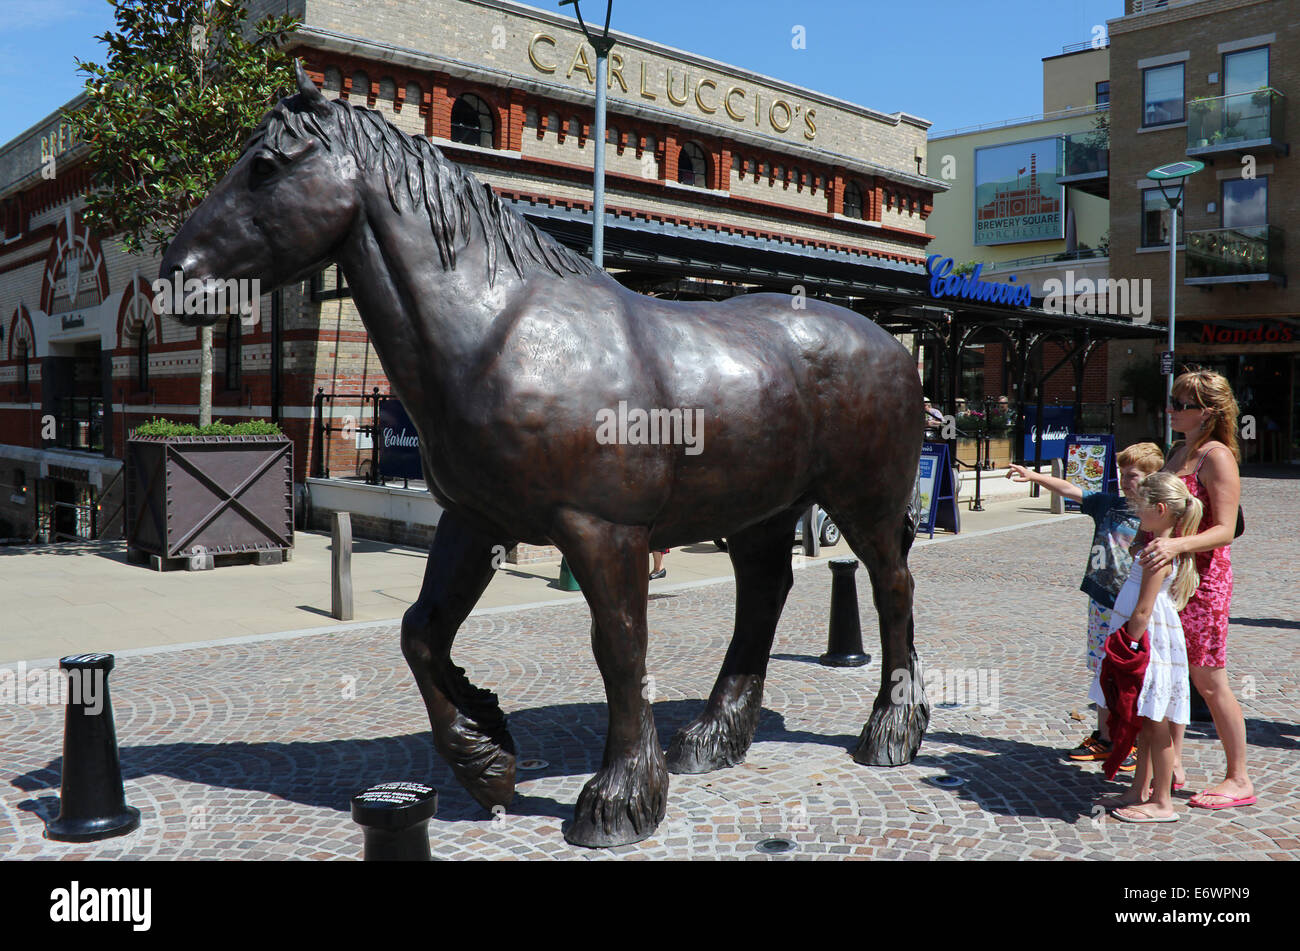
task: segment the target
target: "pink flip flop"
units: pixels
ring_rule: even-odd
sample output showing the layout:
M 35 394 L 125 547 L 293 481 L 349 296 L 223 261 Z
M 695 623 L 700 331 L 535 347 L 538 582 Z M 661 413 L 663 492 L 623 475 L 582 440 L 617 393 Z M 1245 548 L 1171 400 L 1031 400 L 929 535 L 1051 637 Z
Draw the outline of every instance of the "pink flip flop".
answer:
M 1227 794 L 1221 794 L 1209 792 L 1201 792 L 1187 802 L 1190 807 L 1215 810 L 1234 807 L 1252 805 L 1257 803 L 1257 797 L 1253 795 L 1240 798 L 1234 798 Z M 1215 804 L 1198 801 L 1199 797 L 1210 796 L 1227 801 Z

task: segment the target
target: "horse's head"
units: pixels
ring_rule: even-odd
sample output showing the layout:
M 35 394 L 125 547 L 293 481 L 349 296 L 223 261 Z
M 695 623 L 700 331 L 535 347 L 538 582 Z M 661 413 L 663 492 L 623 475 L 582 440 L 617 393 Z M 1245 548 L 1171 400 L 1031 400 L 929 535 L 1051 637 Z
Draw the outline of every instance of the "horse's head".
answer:
M 165 251 L 159 277 L 171 281 L 178 269 L 186 280 L 260 280 L 262 294 L 309 276 L 333 259 L 340 243 L 353 229 L 361 203 L 357 161 L 348 149 L 330 148 L 330 130 L 336 125 L 332 106 L 298 64 L 298 93 L 277 103 L 254 132 L 237 162 L 192 214 Z M 213 314 L 172 314 L 185 323 L 211 323 L 217 318 Z

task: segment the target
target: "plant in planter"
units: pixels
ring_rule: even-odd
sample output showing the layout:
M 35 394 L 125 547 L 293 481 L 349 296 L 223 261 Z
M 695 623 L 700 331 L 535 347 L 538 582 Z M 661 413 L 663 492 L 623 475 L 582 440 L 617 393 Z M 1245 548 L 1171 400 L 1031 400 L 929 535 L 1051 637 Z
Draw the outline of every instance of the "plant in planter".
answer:
M 293 542 L 293 444 L 275 424 L 262 421 L 228 424 L 219 421 L 203 428 L 156 419 L 131 432 L 125 452 L 126 531 L 129 559 L 139 562 L 148 557 L 157 570 L 187 558 L 191 568 L 213 568 L 216 555 L 253 555 L 259 564 L 278 563 L 291 557 Z

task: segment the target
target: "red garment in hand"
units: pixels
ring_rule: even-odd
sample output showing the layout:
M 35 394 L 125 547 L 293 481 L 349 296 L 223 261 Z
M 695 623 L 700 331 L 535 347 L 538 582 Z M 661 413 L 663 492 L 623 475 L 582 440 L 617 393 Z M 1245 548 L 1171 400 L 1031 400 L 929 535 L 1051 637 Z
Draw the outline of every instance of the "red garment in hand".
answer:
M 1150 657 L 1148 633 L 1144 630 L 1138 642 L 1136 651 L 1126 623 L 1108 637 L 1104 645 L 1104 656 L 1099 674 L 1099 682 L 1106 699 L 1106 705 L 1109 712 L 1108 726 L 1112 742 L 1112 751 L 1102 766 L 1107 779 L 1113 779 L 1120 765 L 1128 755 L 1140 730 L 1142 718 L 1137 715 L 1137 702 L 1143 686 L 1145 673 Z

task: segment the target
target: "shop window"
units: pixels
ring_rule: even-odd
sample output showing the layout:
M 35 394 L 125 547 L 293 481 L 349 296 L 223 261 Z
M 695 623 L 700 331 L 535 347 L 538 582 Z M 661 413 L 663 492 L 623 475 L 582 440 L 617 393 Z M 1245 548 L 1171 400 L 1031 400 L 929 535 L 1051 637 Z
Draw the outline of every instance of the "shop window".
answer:
M 1177 63 L 1167 66 L 1149 68 L 1143 71 L 1144 107 L 1142 125 L 1148 127 L 1185 121 L 1184 98 L 1184 63 Z
M 707 187 L 707 162 L 703 149 L 696 143 L 688 142 L 680 149 L 678 180 L 680 184 L 702 188 Z
M 1170 208 L 1161 191 L 1157 188 L 1143 190 L 1142 200 L 1141 247 L 1154 247 L 1167 246 L 1169 241 L 1169 220 Z
M 225 343 L 225 390 L 230 391 L 240 390 L 242 383 L 242 328 L 240 316 L 232 316 L 227 319 Z
M 149 387 L 149 365 L 148 326 L 142 322 L 137 331 L 136 364 L 136 386 L 137 392 L 146 392 Z
M 451 140 L 458 143 L 489 148 L 494 148 L 494 122 L 491 109 L 482 99 L 472 94 L 464 94 L 458 98 L 452 108 L 451 123 Z
M 1249 228 L 1268 224 L 1267 193 L 1267 176 L 1253 179 L 1227 179 L 1222 182 L 1222 228 Z
M 863 206 L 863 196 L 861 188 L 853 181 L 845 185 L 844 196 L 843 214 L 847 217 L 864 219 Z

